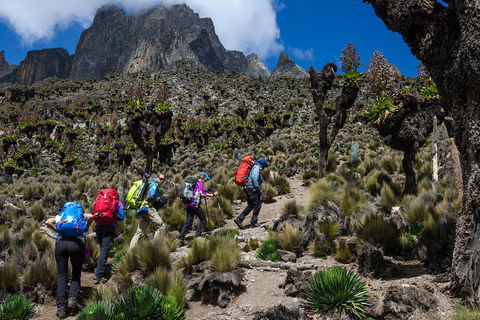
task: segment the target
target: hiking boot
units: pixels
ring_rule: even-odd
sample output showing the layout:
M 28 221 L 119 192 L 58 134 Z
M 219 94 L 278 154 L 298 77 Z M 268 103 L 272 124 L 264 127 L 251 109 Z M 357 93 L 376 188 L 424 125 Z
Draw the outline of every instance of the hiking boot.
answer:
M 178 247 L 181 247 L 186 245 L 186 243 L 184 239 L 178 239 Z
M 65 308 L 58 308 L 56 314 L 56 316 L 60 319 L 65 319 L 66 317 L 66 313 Z
M 261 224 L 254 222 L 253 222 L 249 225 L 253 228 L 262 226 L 261 225 Z
M 235 218 L 234 221 L 236 225 L 237 225 L 239 229 L 244 229 L 244 226 L 243 226 L 241 221 L 239 220 L 237 219 L 239 218 Z
M 68 298 L 67 307 L 77 309 L 82 309 L 83 307 L 84 306 L 80 305 L 75 297 L 70 297 Z
M 96 275 L 95 274 L 93 278 L 96 282 L 96 284 L 100 283 L 100 282 L 104 284 L 105 283 L 109 280 L 108 279 L 104 277 L 99 277 Z

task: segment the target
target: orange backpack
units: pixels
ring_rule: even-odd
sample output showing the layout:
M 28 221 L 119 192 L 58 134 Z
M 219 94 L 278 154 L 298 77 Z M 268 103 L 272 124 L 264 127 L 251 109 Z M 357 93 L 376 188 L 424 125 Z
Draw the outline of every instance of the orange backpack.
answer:
M 254 160 L 253 156 L 248 156 L 244 158 L 243 158 L 239 166 L 235 172 L 234 171 L 235 176 L 235 180 L 234 178 L 235 183 L 239 186 L 245 186 L 245 182 L 248 176 L 250 171 L 254 164 Z

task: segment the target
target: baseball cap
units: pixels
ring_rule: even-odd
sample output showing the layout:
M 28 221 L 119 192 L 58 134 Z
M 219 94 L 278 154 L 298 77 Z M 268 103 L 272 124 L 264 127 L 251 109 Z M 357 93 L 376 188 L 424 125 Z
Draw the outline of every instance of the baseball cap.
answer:
M 256 161 L 261 164 L 267 165 L 267 160 L 265 158 L 261 157 Z
M 210 180 L 210 178 L 206 172 L 203 172 L 199 174 L 201 177 L 205 177 L 206 180 Z

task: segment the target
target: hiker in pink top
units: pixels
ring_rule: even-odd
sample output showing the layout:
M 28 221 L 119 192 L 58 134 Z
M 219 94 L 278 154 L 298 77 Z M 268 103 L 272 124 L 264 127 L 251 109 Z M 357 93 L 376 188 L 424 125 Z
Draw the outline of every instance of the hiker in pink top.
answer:
M 187 216 L 186 221 L 181 231 L 178 239 L 180 245 L 185 245 L 185 237 L 188 232 L 192 226 L 194 217 L 197 216 L 200 221 L 198 228 L 195 234 L 195 238 L 196 237 L 200 236 L 206 224 L 206 218 L 203 210 L 200 205 L 201 203 L 202 197 L 213 197 L 218 195 L 218 192 L 211 194 L 206 193 L 204 189 L 204 182 L 210 179 L 207 174 L 208 173 L 203 172 L 196 177 L 198 181 L 195 186 L 194 191 L 194 201 L 188 204 L 187 205 Z

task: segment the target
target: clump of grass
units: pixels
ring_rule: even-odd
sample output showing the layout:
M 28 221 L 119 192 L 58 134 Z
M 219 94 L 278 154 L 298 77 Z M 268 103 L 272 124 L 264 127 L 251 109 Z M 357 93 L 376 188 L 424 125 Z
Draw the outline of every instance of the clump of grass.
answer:
M 240 249 L 236 242 L 233 238 L 226 236 L 228 237 L 218 237 L 218 241 L 215 248 L 212 253 L 211 261 L 211 265 L 213 269 L 219 272 L 228 272 L 233 270 L 237 265 L 241 258 L 240 253 Z
M 191 245 L 191 249 L 187 257 L 187 260 L 190 265 L 196 265 L 200 263 L 209 259 L 208 244 L 208 243 L 205 239 L 201 238 L 195 238 Z
M 452 317 L 451 319 L 454 320 L 475 320 L 480 319 L 480 310 L 478 307 L 474 307 L 458 306 L 455 310 L 455 312 Z
M 238 189 L 241 189 L 234 183 L 230 182 L 230 183 L 218 186 L 218 193 L 224 198 L 231 202 L 237 198 Z
M 28 299 L 22 296 L 18 295 L 14 295 L 5 299 L 5 300 L 0 307 L 0 319 L 18 319 L 25 320 L 29 319 L 33 317 L 35 313 L 35 308 L 33 303 Z
M 44 252 L 51 248 L 52 248 L 52 243 L 42 234 L 37 229 L 33 235 L 33 241 L 39 251 L 43 253 Z
M 23 276 L 23 280 L 29 285 L 34 286 L 38 283 L 41 283 L 46 289 L 51 290 L 55 287 L 56 283 L 57 269 L 53 249 L 49 249 L 42 255 L 37 258 L 27 269 Z
M 234 238 L 239 235 L 239 231 L 237 229 L 233 229 L 223 228 L 222 229 L 218 229 L 216 230 L 212 233 L 210 238 L 212 239 L 218 237 L 229 237 Z
M 19 286 L 19 279 L 17 263 L 13 261 L 8 261 L 0 267 L 0 287 L 2 290 L 6 290 L 12 292 L 17 290 Z
M 338 202 L 337 189 L 335 185 L 328 182 L 324 180 L 318 182 L 311 185 L 309 189 L 309 200 L 308 209 L 312 212 L 316 210 L 321 206 L 332 206 Z
M 332 267 L 334 268 L 325 269 L 317 272 L 310 278 L 301 295 L 304 301 L 302 305 L 305 309 L 310 309 L 323 314 L 338 312 L 345 312 L 353 318 L 358 318 L 363 319 L 367 317 L 365 309 L 370 305 L 369 300 L 368 291 L 365 283 L 361 282 L 360 277 L 352 271 L 348 271 L 343 267 Z
M 380 203 L 384 206 L 388 208 L 395 206 L 396 202 L 396 198 L 394 193 L 390 186 L 386 184 L 381 188 L 380 197 Z
M 170 260 L 170 250 L 164 242 L 158 237 L 151 240 L 143 241 L 140 246 L 136 246 L 135 255 L 139 267 L 143 269 L 146 274 L 149 274 L 155 271 L 158 266 L 162 266 L 169 269 L 171 265 Z
M 403 207 L 405 212 L 404 217 L 405 220 L 408 224 L 413 225 L 422 221 L 427 218 L 428 214 L 432 213 L 433 209 L 434 199 L 432 192 L 424 191 L 417 196 L 413 195 L 408 195 L 404 197 L 403 202 Z
M 172 206 L 168 206 L 161 210 L 162 220 L 168 225 L 175 230 L 180 231 L 184 224 L 186 220 L 186 214 L 184 206 L 181 202 L 176 199 Z
M 285 176 L 281 175 L 276 175 L 269 181 L 276 187 L 278 194 L 285 194 L 289 193 L 291 188 L 288 180 Z
M 109 286 L 102 284 L 98 287 L 98 288 L 94 289 L 89 299 L 88 298 L 88 303 L 92 303 L 97 301 L 101 301 L 105 302 L 109 304 L 113 304 L 118 298 L 118 293 L 117 288 L 113 286 Z
M 277 191 L 275 187 L 270 183 L 269 182 L 265 182 L 261 187 L 264 197 L 263 199 L 265 203 L 271 203 L 275 202 L 274 197 L 277 196 Z
M 232 218 L 235 214 L 235 211 L 233 206 L 232 205 L 231 201 L 221 195 L 216 198 L 220 205 L 221 210 L 224 216 Z
M 328 254 L 327 255 L 328 250 L 325 246 L 315 241 L 310 241 L 309 244 L 309 250 L 311 250 L 313 252 L 313 256 L 317 258 L 326 258 Z
M 337 162 L 337 157 L 336 153 L 332 153 L 329 153 L 327 157 L 326 172 L 328 173 L 335 172 L 337 168 L 338 163 Z
M 326 241 L 327 248 L 323 248 L 330 252 L 335 250 L 335 245 L 334 240 L 338 232 L 339 228 L 339 224 L 331 221 L 332 220 L 326 220 L 316 227 L 316 232 L 324 235 L 325 243 Z
M 282 217 L 286 217 L 291 216 L 297 217 L 299 215 L 300 209 L 300 208 L 296 202 L 296 200 L 292 200 L 284 204 L 282 211 Z
M 295 226 L 289 223 L 285 223 L 285 225 L 283 226 L 279 235 L 280 243 L 281 243 L 281 247 L 286 250 L 291 251 L 295 250 L 298 246 L 300 242 L 300 233 L 298 227 Z
M 351 259 L 351 252 L 345 240 L 340 240 L 339 243 L 335 256 L 336 260 L 342 263 L 350 263 Z
M 43 206 L 41 201 L 35 201 L 31 208 L 29 210 L 32 215 L 39 221 L 43 220 L 46 216 L 46 211 L 44 207 Z
M 273 262 L 278 261 L 278 258 L 279 259 L 277 250 L 282 248 L 281 247 L 280 238 L 272 238 L 262 243 L 262 245 L 258 248 L 257 253 L 257 257 L 262 260 L 269 260 Z
M 185 297 L 187 290 L 187 286 L 186 282 L 180 272 L 174 271 L 169 271 L 163 267 L 158 267 L 147 279 L 147 284 L 152 287 L 157 289 L 161 294 L 168 296 L 174 299 L 177 303 L 177 305 L 183 309 L 185 302 Z
M 302 180 L 308 180 L 312 178 L 317 178 L 319 177 L 319 173 L 318 170 L 311 168 L 305 169 L 307 170 L 302 171 L 300 175 Z
M 387 171 L 388 173 L 393 174 L 396 170 L 396 165 L 395 161 L 391 155 L 388 154 L 383 156 L 382 157 L 380 161 L 380 168 L 381 168 Z
M 398 242 L 400 237 L 400 233 L 397 227 L 394 223 L 386 221 L 382 216 L 375 214 L 370 214 L 365 216 L 357 232 L 357 236 L 360 241 L 371 244 L 378 247 L 382 247 L 385 253 L 393 253 L 397 248 Z

